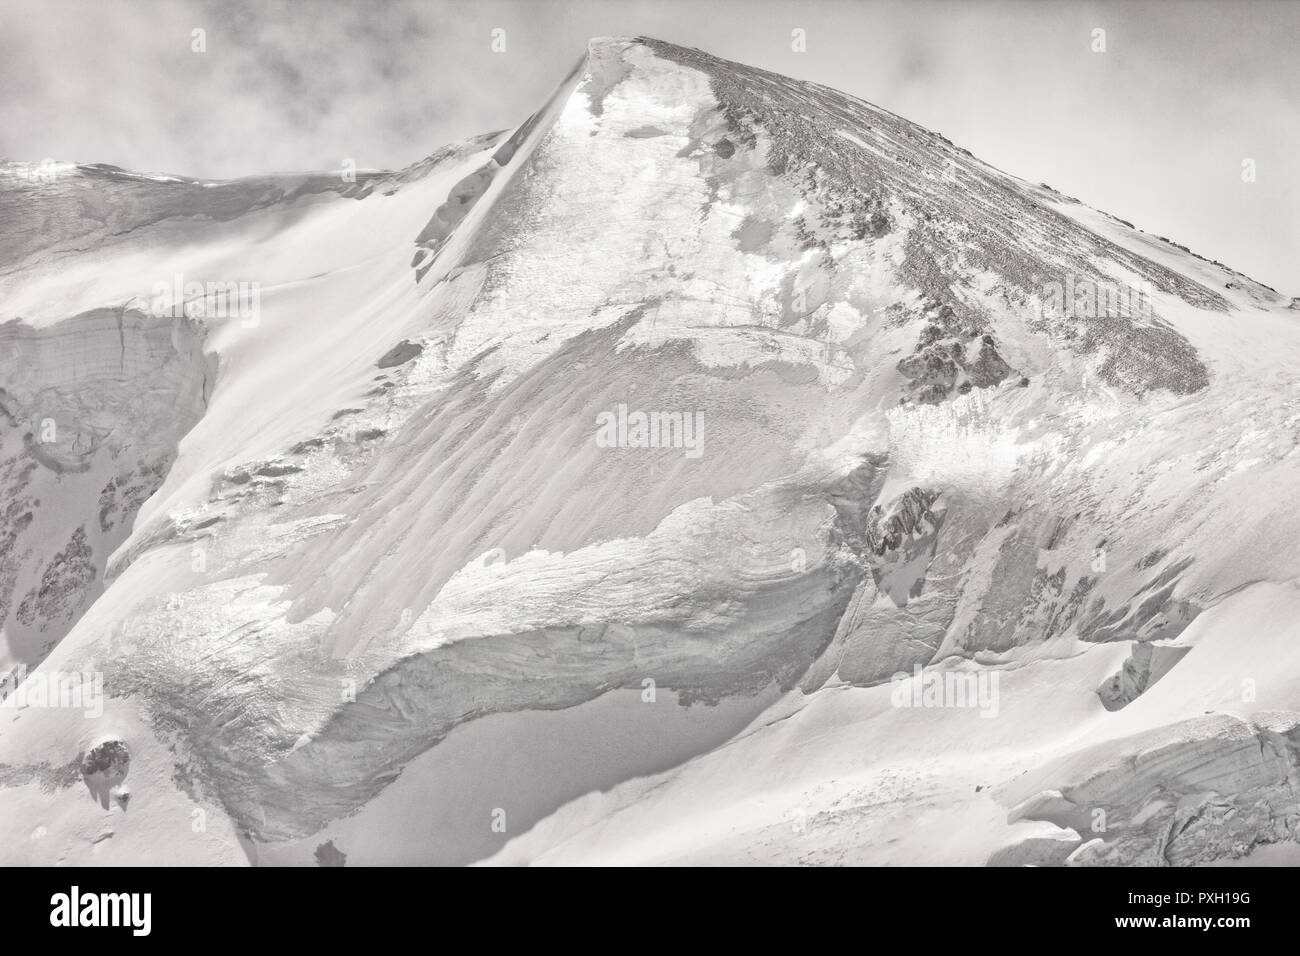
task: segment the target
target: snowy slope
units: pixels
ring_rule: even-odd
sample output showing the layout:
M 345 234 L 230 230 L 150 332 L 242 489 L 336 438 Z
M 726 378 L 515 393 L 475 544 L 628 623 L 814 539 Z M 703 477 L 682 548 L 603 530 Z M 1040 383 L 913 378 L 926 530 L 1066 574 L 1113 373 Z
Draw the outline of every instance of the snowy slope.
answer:
M 40 664 L 28 682 L 76 673 L 103 675 L 103 715 L 37 703 L 0 708 L 0 860 L 23 862 L 501 862 L 1210 863 L 1297 838 L 1297 666 L 1287 660 L 1297 621 L 1300 529 L 1286 502 L 1300 463 L 1300 316 L 1279 293 L 1056 193 L 1000 173 L 931 132 L 848 96 L 651 40 L 600 40 L 521 127 L 449 147 L 401 173 L 313 174 L 211 184 L 96 167 L 56 167 L 51 180 L 3 178 L 0 292 L 1 475 L 15 504 L 0 513 L 0 597 L 8 666 Z M 192 281 L 244 288 L 237 310 L 158 310 L 158 288 Z M 654 440 L 636 441 L 637 412 L 665 418 Z M 1115 290 L 1089 304 L 1074 289 Z

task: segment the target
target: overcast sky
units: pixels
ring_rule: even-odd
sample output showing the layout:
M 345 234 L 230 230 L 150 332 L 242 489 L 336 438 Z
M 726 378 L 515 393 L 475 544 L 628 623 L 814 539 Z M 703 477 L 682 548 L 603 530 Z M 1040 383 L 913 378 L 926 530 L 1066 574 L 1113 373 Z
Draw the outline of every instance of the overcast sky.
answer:
M 132 169 L 222 178 L 273 170 L 336 168 L 346 156 L 362 167 L 403 167 L 453 139 L 516 125 L 542 103 L 580 55 L 589 36 L 646 34 L 844 90 L 932 128 L 1001 169 L 1044 183 L 1232 266 L 1293 296 L 1300 293 L 1300 3 L 1288 2 L 908 2 L 765 2 L 758 0 L 603 2 L 272 2 L 268 0 L 0 0 L 0 158 L 106 162 Z M 791 51 L 791 30 L 806 31 L 807 52 Z M 194 29 L 205 30 L 206 53 L 191 51 Z M 1256 182 L 1242 182 L 1242 161 L 1255 161 Z M 492 31 L 505 30 L 505 52 L 492 52 Z M 1105 53 L 1093 52 L 1095 29 L 1105 29 Z

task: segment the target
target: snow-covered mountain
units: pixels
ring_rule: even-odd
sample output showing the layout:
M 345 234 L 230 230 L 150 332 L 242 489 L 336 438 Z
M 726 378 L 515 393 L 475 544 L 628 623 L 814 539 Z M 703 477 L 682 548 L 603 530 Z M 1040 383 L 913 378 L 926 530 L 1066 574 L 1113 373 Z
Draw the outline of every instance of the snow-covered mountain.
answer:
M 1051 190 L 999 172 L 933 132 L 839 92 L 648 39 L 598 39 L 537 114 L 518 128 L 451 145 L 403 172 L 339 171 L 214 183 L 71 164 L 0 166 L 0 673 L 11 673 L 0 715 L 0 861 L 11 863 L 683 863 L 1184 864 L 1289 858 L 1300 835 L 1300 519 L 1289 503 L 1300 475 L 1300 312 L 1275 290 Z

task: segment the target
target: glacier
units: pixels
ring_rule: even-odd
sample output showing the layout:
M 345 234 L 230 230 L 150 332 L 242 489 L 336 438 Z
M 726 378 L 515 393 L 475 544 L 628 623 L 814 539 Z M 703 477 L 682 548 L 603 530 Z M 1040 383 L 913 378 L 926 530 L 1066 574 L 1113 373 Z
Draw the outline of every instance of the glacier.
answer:
M 0 862 L 27 864 L 694 864 L 1199 865 L 1299 849 L 1300 533 L 1291 499 L 1300 469 L 1300 318 L 1294 299 L 1062 194 L 994 169 L 932 131 L 846 94 L 648 38 L 599 38 L 526 122 L 445 147 L 407 169 L 283 174 L 216 182 L 72 164 L 0 176 L 0 642 L 0 778 Z M 20 701 L 21 680 L 100 674 L 103 713 Z M 600 439 L 626 410 L 690 422 L 697 443 Z M 212 289 L 238 291 L 241 308 L 211 308 Z M 1075 290 L 1141 290 L 1077 302 Z

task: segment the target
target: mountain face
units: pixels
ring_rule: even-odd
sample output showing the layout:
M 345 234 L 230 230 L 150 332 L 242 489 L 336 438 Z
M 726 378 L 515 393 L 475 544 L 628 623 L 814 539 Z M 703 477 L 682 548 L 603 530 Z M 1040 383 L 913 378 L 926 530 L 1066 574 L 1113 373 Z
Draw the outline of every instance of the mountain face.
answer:
M 473 138 L 398 173 L 346 171 L 212 183 L 97 166 L 7 167 L 0 188 L 0 668 L 9 698 L 0 710 L 0 860 L 10 863 L 693 863 L 1188 864 L 1289 853 L 1300 836 L 1299 518 L 1289 504 L 1300 468 L 1300 316 L 1276 291 L 1052 191 L 999 172 L 936 134 L 851 96 L 653 40 L 599 39 L 541 109 L 517 129 Z

